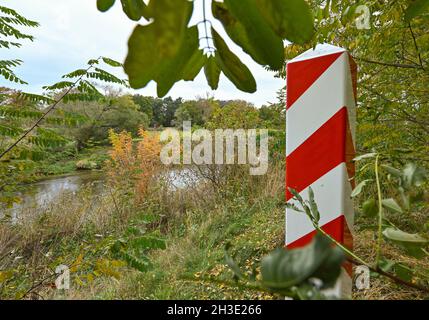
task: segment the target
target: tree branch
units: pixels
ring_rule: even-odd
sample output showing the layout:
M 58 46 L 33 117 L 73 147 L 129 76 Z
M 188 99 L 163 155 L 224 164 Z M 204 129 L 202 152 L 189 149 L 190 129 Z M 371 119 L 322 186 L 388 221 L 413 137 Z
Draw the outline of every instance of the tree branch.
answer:
M 410 23 L 408 23 L 408 25 L 413 41 L 416 50 L 417 56 L 418 54 L 419 63 L 422 69 L 425 70 L 423 64 L 423 63 L 419 49 L 417 43 L 416 38 L 413 31 Z
M 379 268 L 379 267 L 375 268 L 371 267 L 372 266 L 367 265 L 368 269 L 381 275 L 386 277 L 396 283 L 415 289 L 420 290 L 424 292 L 429 293 L 429 288 L 424 287 L 410 282 L 408 282 L 390 273 L 384 271 Z M 358 266 L 362 264 L 350 258 L 347 258 L 347 262 L 348 261 L 353 264 Z
M 367 59 L 366 58 L 354 57 L 354 59 L 367 63 L 375 64 L 384 66 L 400 68 L 404 68 L 421 69 L 425 70 L 424 69 L 421 65 L 417 64 L 406 64 L 394 63 L 378 61 Z

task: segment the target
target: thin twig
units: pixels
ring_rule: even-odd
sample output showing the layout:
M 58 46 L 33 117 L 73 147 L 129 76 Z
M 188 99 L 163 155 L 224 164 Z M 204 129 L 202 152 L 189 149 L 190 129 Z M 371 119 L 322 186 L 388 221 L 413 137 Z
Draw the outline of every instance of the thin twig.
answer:
M 380 182 L 379 177 L 379 164 L 378 166 L 380 154 L 377 154 L 375 161 L 375 173 L 377 190 L 378 200 L 378 230 L 377 237 L 376 258 L 376 265 L 378 269 L 378 267 L 381 255 L 382 233 L 383 216 L 382 207 L 382 198 Z
M 357 57 L 353 57 L 357 60 L 363 61 L 364 62 L 369 63 L 386 66 L 390 67 L 403 68 L 422 69 L 424 70 L 423 67 L 417 64 L 406 64 L 394 63 L 378 61 L 362 58 Z
M 429 288 L 424 287 L 410 282 L 408 282 L 390 273 L 384 271 L 380 268 L 378 267 L 374 268 L 369 265 L 366 265 L 370 271 L 376 272 L 377 273 L 388 278 L 394 282 L 397 283 L 416 289 L 429 293 Z M 347 258 L 347 261 L 353 264 L 358 266 L 362 264 L 359 262 L 349 258 Z
M 41 286 L 45 283 L 45 281 L 49 280 L 53 278 L 58 275 L 55 273 L 52 274 L 46 277 L 41 280 L 36 284 L 34 285 L 23 294 L 20 298 L 20 299 L 24 299 L 27 295 L 31 293 L 36 289 Z
M 413 31 L 410 23 L 408 23 L 408 25 L 413 41 L 416 51 L 416 52 L 418 56 L 419 62 L 422 69 L 425 70 L 423 64 L 423 63 L 419 49 L 417 43 L 416 38 Z

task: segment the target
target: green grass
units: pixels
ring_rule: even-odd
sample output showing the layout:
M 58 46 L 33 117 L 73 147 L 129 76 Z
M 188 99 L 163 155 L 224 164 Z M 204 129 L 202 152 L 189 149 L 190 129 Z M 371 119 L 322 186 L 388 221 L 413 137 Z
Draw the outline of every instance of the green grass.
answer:
M 102 168 L 106 160 L 109 158 L 108 153 L 109 147 L 91 147 L 93 148 L 84 149 L 79 153 L 77 153 L 73 150 L 66 150 L 62 152 L 54 153 L 50 154 L 46 159 L 36 162 L 24 172 L 18 172 L 22 175 L 27 177 L 23 182 L 32 182 L 52 176 L 71 174 L 78 170 L 76 163 L 81 160 L 87 160 L 96 163 L 98 168 Z
M 167 239 L 168 246 L 166 250 L 152 252 L 151 257 L 154 265 L 152 270 L 146 273 L 132 273 L 122 280 L 120 286 L 114 293 L 110 291 L 104 298 L 157 299 L 187 299 L 270 298 L 269 296 L 249 291 L 244 291 L 234 286 L 228 286 L 224 284 L 217 284 L 201 280 L 203 278 L 213 277 L 218 280 L 232 281 L 233 274 L 225 264 L 224 260 L 225 248 L 227 244 L 231 246 L 229 252 L 244 270 L 251 272 L 252 268 L 258 265 L 260 257 L 284 243 L 284 208 L 278 198 L 266 198 L 256 202 L 252 205 L 245 203 L 240 204 L 240 210 L 235 207 L 236 203 L 227 201 L 219 208 L 211 212 L 196 211 L 188 213 L 185 226 L 175 226 Z

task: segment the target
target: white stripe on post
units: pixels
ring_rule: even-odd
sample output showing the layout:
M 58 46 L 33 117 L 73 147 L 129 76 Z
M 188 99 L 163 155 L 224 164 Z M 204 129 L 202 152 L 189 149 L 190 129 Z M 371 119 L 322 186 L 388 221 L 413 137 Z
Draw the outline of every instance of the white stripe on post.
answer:
M 352 161 L 355 153 L 355 144 L 356 64 L 345 49 L 325 44 L 311 49 L 287 63 L 286 160 L 286 201 L 295 202 L 287 188 L 294 188 L 307 200 L 309 186 L 313 189 L 321 216 L 320 226 L 334 238 L 346 246 L 352 248 L 353 218 L 353 205 L 350 194 L 354 186 L 354 165 Z M 314 228 L 308 218 L 302 213 L 286 208 L 286 247 L 293 248 L 304 246 L 310 242 L 315 233 Z M 336 286 L 330 293 L 340 297 L 351 297 L 351 264 L 344 264 L 343 273 Z

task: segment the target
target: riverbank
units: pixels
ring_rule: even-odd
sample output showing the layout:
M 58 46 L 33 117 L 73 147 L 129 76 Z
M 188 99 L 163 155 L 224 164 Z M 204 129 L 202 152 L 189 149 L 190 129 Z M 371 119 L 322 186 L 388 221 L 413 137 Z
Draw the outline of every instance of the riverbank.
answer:
M 57 177 L 72 174 L 84 170 L 101 169 L 108 158 L 109 146 L 102 146 L 98 147 L 95 147 L 84 149 L 78 153 L 74 150 L 69 150 L 68 152 L 52 153 L 47 158 L 37 162 L 25 172 L 26 179 L 24 183 L 39 181 L 51 177 Z M 83 166 L 79 167 L 79 162 L 84 164 L 85 163 L 91 164 L 91 166 L 85 167 Z
M 3 279 L 0 284 L 0 297 L 5 298 L 46 298 L 67 299 L 71 298 L 94 299 L 102 298 L 115 299 L 127 297 L 131 299 L 154 298 L 220 298 L 230 296 L 239 289 L 199 282 L 206 274 L 230 281 L 232 274 L 224 263 L 224 251 L 227 244 L 232 245 L 231 254 L 249 270 L 257 263 L 260 256 L 283 242 L 283 223 L 279 223 L 283 218 L 283 170 L 279 167 L 264 177 L 249 177 L 246 168 L 237 172 L 226 172 L 224 174 L 241 176 L 241 180 L 229 178 L 219 190 L 210 182 L 201 183 L 185 189 L 169 188 L 164 181 L 152 185 L 143 202 L 137 205 L 125 190 L 108 187 L 104 195 L 96 195 L 88 188 L 83 188 L 74 194 L 63 194 L 47 207 L 34 210 L 30 218 L 14 226 L 0 224 L 0 263 Z M 71 273 L 70 290 L 58 290 L 53 288 L 56 267 L 61 264 L 69 266 Z M 138 243 L 148 245 L 147 239 L 151 239 L 151 247 L 134 247 Z M 255 292 L 243 292 L 242 297 L 251 297 Z M 118 254 L 118 247 L 128 255 Z

